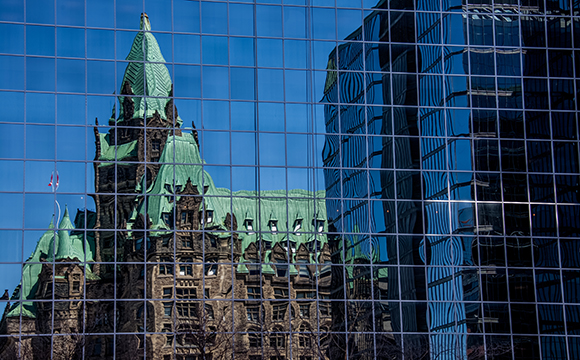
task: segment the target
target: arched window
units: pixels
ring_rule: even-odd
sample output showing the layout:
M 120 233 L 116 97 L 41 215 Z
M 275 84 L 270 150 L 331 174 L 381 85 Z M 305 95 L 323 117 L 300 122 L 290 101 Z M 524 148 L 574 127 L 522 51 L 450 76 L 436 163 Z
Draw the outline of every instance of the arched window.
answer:
M 311 345 L 311 339 L 310 337 L 311 333 L 308 329 L 304 324 L 302 324 L 299 329 L 299 333 L 298 337 L 300 347 L 310 347 Z
M 179 265 L 180 270 L 179 273 L 182 276 L 191 276 L 193 275 L 192 270 L 193 270 L 192 265 L 193 259 L 190 257 L 185 257 L 181 259 L 182 264 Z
M 285 344 L 286 334 L 282 333 L 280 329 L 275 329 L 275 330 L 270 336 L 270 346 L 274 348 L 285 348 Z
M 205 304 L 204 307 L 205 315 L 207 319 L 212 320 L 214 319 L 214 311 L 212 305 L 208 304 Z
M 204 271 L 206 276 L 212 276 L 217 274 L 218 269 L 217 258 L 208 258 L 206 263 L 204 266 Z
M 144 320 L 143 316 L 144 310 L 144 306 L 142 305 L 137 309 L 136 316 L 136 320 L 138 331 L 143 331 L 144 327 Z
M 251 332 L 248 334 L 249 342 L 249 346 L 251 347 L 258 348 L 262 347 L 262 339 L 261 334 L 258 330 L 254 329 L 249 330 L 252 331 L 257 331 L 255 332 Z
M 272 315 L 273 321 L 282 321 L 284 320 L 288 305 L 288 303 L 284 302 L 273 305 L 272 310 Z

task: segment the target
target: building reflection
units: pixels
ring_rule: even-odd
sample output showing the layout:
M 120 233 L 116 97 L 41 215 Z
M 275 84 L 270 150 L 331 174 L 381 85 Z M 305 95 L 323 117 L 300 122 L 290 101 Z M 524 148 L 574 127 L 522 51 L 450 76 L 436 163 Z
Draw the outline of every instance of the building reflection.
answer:
M 329 223 L 341 235 L 335 241 L 336 262 L 345 262 L 345 291 L 340 287 L 333 298 L 349 300 L 346 304 L 368 304 L 367 317 L 333 317 L 334 331 L 343 331 L 346 322 L 348 332 L 377 332 L 376 336 L 361 334 L 348 335 L 345 341 L 349 342 L 348 357 L 365 359 L 390 357 L 402 353 L 402 333 L 419 354 L 426 351 L 424 337 L 415 333 L 427 331 L 424 305 L 416 300 L 425 300 L 425 276 L 424 269 L 414 267 L 420 260 L 419 248 L 421 237 L 412 234 L 422 232 L 421 204 L 414 201 L 414 194 L 420 193 L 419 172 L 419 157 L 416 138 L 406 137 L 417 134 L 417 110 L 409 106 L 417 104 L 416 96 L 409 95 L 418 88 L 414 76 L 384 74 L 390 70 L 400 72 L 414 71 L 415 57 L 413 46 L 393 46 L 389 50 L 388 39 L 393 28 L 402 33 L 413 25 L 406 16 L 392 16 L 393 21 L 389 27 L 389 12 L 377 10 L 365 18 L 364 26 L 347 37 L 348 42 L 338 47 L 329 57 L 329 66 L 324 95 L 327 136 L 323 157 L 324 161 Z M 376 8 L 387 9 L 387 2 L 380 2 Z M 349 288 L 359 289 L 364 288 L 368 291 L 349 291 Z M 394 172 L 395 164 L 403 172 Z M 410 200 L 394 202 L 395 198 Z M 362 44 L 363 40 L 376 42 Z M 393 134 L 407 136 L 394 138 Z M 377 300 L 372 308 L 371 299 Z M 397 106 L 383 107 L 392 104 Z
M 454 1 L 380 1 L 364 19 L 363 24 L 330 53 L 323 96 L 326 130 L 323 155 L 326 191 L 315 192 L 304 190 L 236 191 L 216 186 L 200 152 L 201 137 L 194 125 L 187 127 L 174 104 L 172 79 L 145 14 L 130 50 L 117 105 L 106 125 L 95 123 L 95 211 L 81 210 L 73 218 L 67 208 L 52 221 L 23 267 L 21 285 L 2 299 L 8 303 L 0 323 L 0 359 L 136 359 L 357 359 L 567 359 L 580 352 L 580 272 L 579 211 L 578 138 L 574 49 L 579 47 L 578 23 L 566 6 L 552 1 L 521 4 L 468 4 Z
M 172 81 L 147 16 L 141 15 L 141 30 L 135 36 L 122 82 L 118 110 L 114 110 L 107 127 L 95 126 L 95 195 L 96 212 L 79 210 L 73 223 L 67 209 L 57 226 L 51 224 L 24 265 L 22 282 L 11 297 L 1 322 L 0 350 L 1 359 L 111 359 L 232 359 L 301 359 L 326 358 L 332 311 L 330 301 L 331 272 L 324 193 L 304 190 L 237 191 L 216 187 L 200 156 L 198 131 L 194 128 L 182 129 L 183 122 L 173 101 Z

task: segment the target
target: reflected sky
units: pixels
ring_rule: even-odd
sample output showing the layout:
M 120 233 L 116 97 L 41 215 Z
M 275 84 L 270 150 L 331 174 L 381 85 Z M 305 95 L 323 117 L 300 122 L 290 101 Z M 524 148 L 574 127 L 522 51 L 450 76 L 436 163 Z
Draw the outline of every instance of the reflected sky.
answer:
M 549 248 L 554 237 L 577 237 L 579 151 L 575 76 L 578 67 L 579 23 L 567 6 L 549 0 L 550 8 L 519 9 L 497 5 L 492 15 L 486 7 L 463 8 L 460 1 L 427 2 L 381 1 L 377 10 L 373 1 L 352 2 L 343 0 L 300 0 L 252 2 L 174 1 L 169 5 L 159 1 L 26 1 L 0 0 L 0 94 L 3 116 L 0 122 L 0 202 L 11 205 L 0 207 L 0 257 L 2 277 L 0 288 L 13 289 L 20 279 L 21 267 L 59 207 L 94 210 L 94 171 L 96 118 L 100 133 L 108 133 L 122 106 L 117 97 L 127 66 L 126 56 L 139 32 L 139 14 L 146 12 L 173 85 L 172 95 L 185 133 L 197 133 L 203 166 L 218 187 L 233 190 L 327 190 L 329 223 L 347 239 L 343 262 L 404 265 L 388 278 L 390 300 L 407 300 L 401 311 L 392 303 L 394 331 L 432 332 L 431 345 L 436 349 L 448 340 L 442 329 L 465 334 L 481 327 L 476 318 L 484 312 L 505 314 L 492 306 L 465 305 L 462 301 L 504 301 L 511 290 L 510 301 L 524 302 L 533 297 L 545 302 L 576 301 L 573 275 L 567 283 L 556 272 L 504 269 L 493 275 L 473 269 L 480 267 L 526 267 L 579 266 L 560 249 Z M 55 195 L 47 183 L 58 173 L 59 188 Z M 511 313 L 512 320 L 525 321 L 526 311 Z M 465 336 L 457 357 L 465 357 Z M 549 308 L 529 310 L 548 315 Z M 510 264 L 511 256 L 522 261 Z M 525 284 L 516 288 L 514 279 Z
M 42 230 L 48 226 L 49 214 L 58 212 L 54 200 L 73 209 L 94 209 L 94 200 L 85 194 L 94 192 L 94 168 L 90 162 L 95 156 L 93 126 L 96 118 L 105 123 L 118 100 L 113 96 L 119 88 L 127 64 L 124 60 L 138 30 L 140 13 L 146 10 L 152 20 L 154 33 L 175 84 L 175 102 L 187 133 L 192 121 L 200 132 L 202 157 L 217 186 L 235 190 L 324 189 L 322 171 L 307 168 L 320 165 L 323 139 L 311 134 L 324 131 L 322 107 L 308 102 L 316 101 L 312 88 L 315 81 L 324 77 L 323 70 L 316 76 L 301 70 L 312 66 L 312 59 L 317 58 L 321 71 L 326 67 L 326 57 L 335 44 L 322 42 L 318 48 L 318 56 L 314 56 L 306 39 L 306 32 L 287 29 L 297 39 L 282 46 L 282 40 L 217 36 L 221 34 L 252 36 L 253 5 L 231 4 L 229 22 L 221 14 L 228 11 L 226 3 L 175 1 L 172 22 L 170 8 L 154 3 L 124 2 L 115 7 L 113 2 L 87 2 L 86 10 L 81 2 L 58 1 L 56 18 L 54 9 L 45 2 L 28 2 L 25 10 L 19 2 L 3 1 L 0 19 L 3 32 L 9 34 L 0 43 L 1 62 L 4 90 L 32 90 L 28 93 L 4 91 L 0 101 L 9 124 L 4 124 L 0 140 L 0 155 L 7 160 L 0 164 L 3 190 L 18 192 L 1 196 L 15 207 L 0 209 L 0 227 L 10 229 L 24 228 L 24 246 L 9 261 L 21 262 L 32 251 Z M 281 21 L 272 21 L 281 15 L 281 8 L 260 6 L 256 14 L 260 21 L 257 35 L 282 36 Z M 305 8 L 289 8 L 284 15 L 289 24 L 306 14 Z M 18 281 L 18 265 L 6 272 L 11 274 L 0 287 L 14 288 Z M 61 178 L 56 198 L 48 186 L 51 174 L 57 172 Z M 243 102 L 257 98 L 261 100 L 303 102 L 292 104 Z M 39 25 L 24 25 L 13 23 L 22 21 L 24 11 L 28 21 Z M 281 70 L 285 65 L 298 70 Z M 255 65 L 271 69 L 256 70 Z

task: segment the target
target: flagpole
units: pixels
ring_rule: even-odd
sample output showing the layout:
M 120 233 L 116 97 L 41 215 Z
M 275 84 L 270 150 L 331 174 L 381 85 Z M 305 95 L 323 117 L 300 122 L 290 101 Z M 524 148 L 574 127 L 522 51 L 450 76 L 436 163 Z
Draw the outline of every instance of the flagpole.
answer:
M 59 186 L 59 175 L 57 170 L 56 173 L 56 183 L 53 182 L 53 179 L 55 171 L 53 171 L 51 175 L 51 180 L 49 184 L 50 188 L 51 187 L 54 194 L 55 202 L 57 206 L 58 210 L 58 215 L 56 219 L 56 223 L 54 229 L 55 229 L 54 234 L 54 238 L 53 245 L 54 243 L 53 254 L 53 259 L 55 258 L 57 250 L 57 245 L 56 243 L 58 227 L 60 222 L 61 210 L 60 204 L 59 203 L 56 197 L 56 192 Z

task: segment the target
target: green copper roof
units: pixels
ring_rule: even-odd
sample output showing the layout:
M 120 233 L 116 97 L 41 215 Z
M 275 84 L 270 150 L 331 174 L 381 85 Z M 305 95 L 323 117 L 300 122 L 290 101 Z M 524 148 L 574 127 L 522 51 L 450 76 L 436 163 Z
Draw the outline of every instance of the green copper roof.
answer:
M 156 111 L 160 114 L 162 118 L 167 119 L 165 113 L 165 108 L 171 95 L 172 83 L 170 74 L 165 64 L 165 60 L 161 52 L 157 41 L 151 32 L 151 26 L 147 15 L 142 13 L 140 30 L 134 39 L 132 47 L 126 59 L 130 61 L 125 71 L 121 87 L 122 89 L 127 81 L 131 86 L 133 94 L 138 96 L 132 97 L 134 104 L 134 111 L 133 118 L 151 117 Z M 124 112 L 123 105 L 124 97 L 119 97 L 120 109 L 119 116 L 117 121 L 124 119 Z M 176 121 L 180 127 L 183 121 L 177 117 Z M 113 123 L 115 119 L 111 119 Z
M 203 193 L 204 186 L 214 187 L 213 182 L 207 172 L 203 171 L 202 162 L 196 142 L 192 134 L 183 132 L 181 136 L 169 137 L 159 160 L 162 164 L 156 177 L 150 186 L 145 192 L 150 195 L 162 195 L 160 196 L 149 196 L 146 203 L 141 200 L 132 216 L 132 220 L 136 219 L 137 212 L 143 214 L 148 213 L 152 222 L 151 229 L 154 230 L 166 231 L 170 230 L 163 219 L 163 213 L 171 213 L 173 207 L 171 195 L 174 193 L 174 185 L 184 187 L 189 178 L 193 185 L 197 187 L 199 192 Z M 136 192 L 143 192 L 143 180 L 137 187 Z
M 295 243 L 296 249 L 318 239 L 322 247 L 327 241 L 326 236 L 320 234 L 316 220 L 326 220 L 325 191 L 313 192 L 299 189 L 289 190 L 275 190 L 258 192 L 250 191 L 236 191 L 216 187 L 210 175 L 204 168 L 195 139 L 191 133 L 183 132 L 181 136 L 169 137 L 159 161 L 162 165 L 155 179 L 146 191 L 147 201 L 140 197 L 136 208 L 129 223 L 128 228 L 135 221 L 137 214 L 148 215 L 151 222 L 152 237 L 170 233 L 171 229 L 164 221 L 163 214 L 172 214 L 174 205 L 173 197 L 177 187 L 183 188 L 189 179 L 203 197 L 204 209 L 213 211 L 212 222 L 205 225 L 212 229 L 213 236 L 226 237 L 232 236 L 225 225 L 226 216 L 232 212 L 237 220 L 239 237 L 242 241 L 242 250 L 245 251 L 250 244 L 261 239 L 271 242 L 272 249 L 278 242 L 284 248 L 288 247 L 288 240 Z M 245 229 L 246 220 L 252 221 L 252 231 Z M 142 182 L 137 188 L 137 192 L 143 192 Z M 276 221 L 276 230 L 271 229 L 272 221 Z M 311 263 L 319 262 L 315 257 L 311 256 Z M 322 232 L 327 230 L 326 222 L 324 222 Z M 273 261 L 267 253 L 266 261 Z M 176 202 L 181 198 L 176 195 Z M 290 261 L 295 261 L 294 255 Z M 245 271 L 243 266 L 240 271 Z M 291 273 L 296 269 L 290 269 Z
M 100 154 L 99 160 L 106 161 L 113 161 L 118 160 L 118 161 L 137 156 L 138 154 L 138 141 L 136 140 L 123 144 L 117 146 L 110 144 L 110 137 L 108 133 L 107 134 L 99 133 L 100 141 Z M 111 165 L 113 163 L 107 162 L 103 162 L 98 165 L 101 166 Z
M 56 260 L 71 258 L 72 259 L 77 259 L 80 261 L 85 261 L 85 253 L 82 238 L 82 236 L 71 236 L 68 231 L 74 229 L 74 227 L 69 216 L 68 209 L 65 209 L 65 213 L 61 222 L 59 225 L 58 238 L 57 236 L 58 244 L 56 254 Z
M 67 207 L 57 229 L 54 228 L 54 215 L 51 221 L 48 229 L 40 238 L 34 251 L 29 258 L 23 265 L 21 282 L 10 300 L 21 302 L 15 302 L 6 316 L 20 316 L 22 311 L 22 316 L 34 318 L 36 313 L 35 305 L 28 300 L 34 299 L 38 288 L 38 277 L 41 272 L 43 261 L 51 262 L 56 257 L 57 260 L 70 258 L 81 262 L 88 261 L 93 261 L 93 255 L 87 239 L 85 246 L 83 240 L 85 236 L 84 232 L 79 232 L 72 236 L 69 231 L 75 229 L 70 219 Z M 86 276 L 89 280 L 95 278 L 89 267 L 86 267 Z M 85 254 L 85 247 L 87 250 Z

